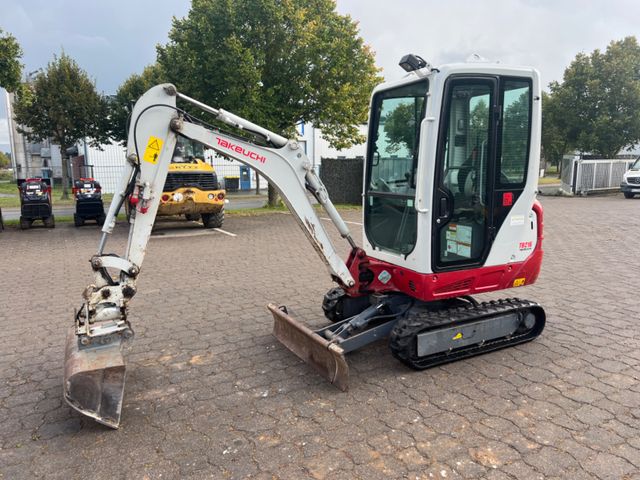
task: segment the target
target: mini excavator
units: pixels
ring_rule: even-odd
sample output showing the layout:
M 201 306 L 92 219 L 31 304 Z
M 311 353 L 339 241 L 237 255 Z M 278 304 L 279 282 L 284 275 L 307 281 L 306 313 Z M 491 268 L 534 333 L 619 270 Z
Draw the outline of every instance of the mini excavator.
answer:
M 122 347 L 134 337 L 126 311 L 132 299 L 178 137 L 186 138 L 255 169 L 275 187 L 323 261 L 335 285 L 324 297 L 322 307 L 330 325 L 314 331 L 292 318 L 284 306 L 270 304 L 276 339 L 343 391 L 348 387 L 349 369 L 344 355 L 386 337 L 393 356 L 413 369 L 423 369 L 533 340 L 544 330 L 545 312 L 536 302 L 516 298 L 479 302 L 472 295 L 534 284 L 542 265 L 543 210 L 536 198 L 541 126 L 541 85 L 536 69 L 484 62 L 452 64 L 434 67 L 416 55 L 406 55 L 399 64 L 408 72 L 403 79 L 378 85 L 371 94 L 367 150 L 363 174 L 363 241 L 357 246 L 300 144 L 224 110 L 209 106 L 181 93 L 172 84 L 155 85 L 138 100 L 133 110 L 128 137 L 126 167 L 105 220 L 97 252 L 91 259 L 94 281 L 83 291 L 83 301 L 67 337 L 63 396 L 75 410 L 115 429 L 120 423 L 126 369 Z M 115 227 L 116 215 L 128 197 L 131 205 L 129 240 L 123 256 L 105 253 L 106 240 Z M 312 203 L 319 203 L 351 250 L 346 261 L 339 257 Z M 177 103 L 209 113 L 216 125 L 205 123 L 179 107 Z

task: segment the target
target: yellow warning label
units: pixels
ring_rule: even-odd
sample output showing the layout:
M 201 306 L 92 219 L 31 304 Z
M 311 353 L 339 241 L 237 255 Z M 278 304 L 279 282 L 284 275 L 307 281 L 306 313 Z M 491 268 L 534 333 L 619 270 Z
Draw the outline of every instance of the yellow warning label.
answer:
M 163 140 L 157 137 L 150 136 L 146 147 L 143 155 L 143 159 L 149 163 L 156 164 L 160 154 L 161 149 L 163 144 Z
M 463 338 L 463 336 L 461 332 L 457 333 L 452 339 L 453 340 L 458 340 Z
M 525 283 L 525 278 L 517 278 L 519 279 L 515 279 L 513 283 L 513 287 L 519 287 L 524 285 Z

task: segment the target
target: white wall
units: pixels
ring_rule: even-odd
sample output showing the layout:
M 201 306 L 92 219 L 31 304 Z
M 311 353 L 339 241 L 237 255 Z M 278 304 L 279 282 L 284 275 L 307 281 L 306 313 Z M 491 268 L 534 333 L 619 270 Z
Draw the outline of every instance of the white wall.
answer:
M 126 151 L 125 147 L 115 142 L 111 142 L 113 143 L 101 145 L 102 150 L 88 145 L 84 146 L 81 142 L 78 146 L 78 154 L 82 155 L 86 153 L 85 164 L 93 166 L 93 177 L 100 183 L 104 193 L 114 193 L 121 175 L 124 169 L 126 158 Z

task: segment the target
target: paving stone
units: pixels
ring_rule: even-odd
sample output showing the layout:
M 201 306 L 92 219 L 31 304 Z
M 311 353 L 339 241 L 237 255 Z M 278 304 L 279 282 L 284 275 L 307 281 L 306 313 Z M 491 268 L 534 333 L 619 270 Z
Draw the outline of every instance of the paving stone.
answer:
M 538 283 L 521 289 L 478 296 L 479 301 L 515 295 L 540 302 L 547 312 L 547 329 L 534 342 L 421 372 L 413 372 L 394 360 L 383 341 L 350 355 L 351 389 L 344 394 L 329 385 L 271 337 L 272 319 L 265 306 L 268 302 L 288 304 L 298 319 L 312 326 L 326 325 L 321 308 L 322 296 L 332 285 L 324 266 L 291 215 L 277 214 L 252 217 L 229 216 L 224 227 L 238 236 L 210 234 L 185 238 L 152 239 L 129 314 L 137 335 L 128 354 L 128 375 L 121 429 L 114 431 L 83 418 L 62 402 L 61 380 L 65 335 L 84 288 L 91 280 L 88 262 L 99 240 L 98 229 L 60 224 L 56 229 L 6 230 L 0 234 L 0 265 L 3 281 L 0 305 L 0 479 L 265 479 L 465 479 L 640 478 L 640 333 L 636 298 L 628 292 L 639 283 L 640 259 L 638 202 L 617 197 L 545 198 L 545 259 Z M 127 239 L 124 224 L 114 232 L 107 251 L 122 252 Z M 331 238 L 344 258 L 348 252 L 346 244 L 330 229 Z M 344 211 L 345 220 L 361 222 L 360 211 Z M 163 224 L 161 228 L 185 230 L 184 224 Z M 17 318 L 29 318 L 29 336 Z M 353 238 L 361 240 L 356 224 Z
M 610 454 L 600 453 L 584 463 L 584 466 L 587 471 L 594 474 L 600 479 L 618 479 L 625 478 L 625 476 L 634 473 L 638 473 L 637 468 L 635 467 L 625 459 Z

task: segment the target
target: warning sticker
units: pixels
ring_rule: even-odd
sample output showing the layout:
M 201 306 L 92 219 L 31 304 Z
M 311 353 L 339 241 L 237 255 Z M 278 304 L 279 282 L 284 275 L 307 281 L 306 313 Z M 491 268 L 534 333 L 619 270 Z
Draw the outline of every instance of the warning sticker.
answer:
M 457 253 L 458 255 L 466 258 L 470 258 L 471 256 L 471 246 L 466 244 L 460 243 L 458 243 L 457 249 Z
M 458 242 L 466 244 L 470 246 L 472 238 L 472 227 L 458 224 L 457 229 L 457 240 Z
M 143 155 L 143 159 L 149 163 L 156 164 L 160 154 L 161 149 L 163 144 L 163 140 L 157 137 L 150 136 L 146 147 Z
M 525 216 L 523 215 L 511 215 L 510 220 L 510 225 L 513 226 L 521 226 L 525 224 Z
M 472 226 L 459 224 L 449 224 L 446 233 L 446 248 L 445 257 L 450 253 L 466 258 L 470 258 L 471 254 L 472 236 L 473 230 Z
M 388 283 L 391 278 L 391 274 L 388 271 L 384 270 L 378 275 L 378 279 L 381 283 L 385 284 Z

